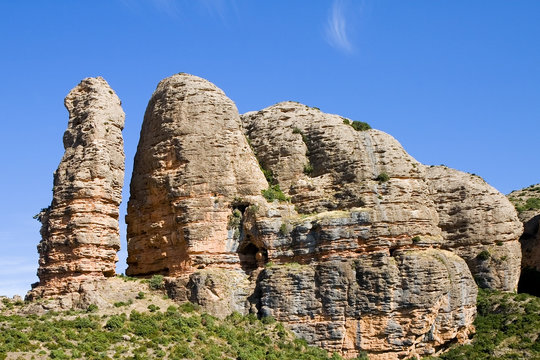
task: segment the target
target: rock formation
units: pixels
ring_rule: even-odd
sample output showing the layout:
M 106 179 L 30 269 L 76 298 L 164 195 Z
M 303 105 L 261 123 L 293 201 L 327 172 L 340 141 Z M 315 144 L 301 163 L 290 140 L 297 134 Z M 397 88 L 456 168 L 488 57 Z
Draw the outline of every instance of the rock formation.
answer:
M 147 106 L 134 164 L 127 215 L 128 275 L 137 276 L 165 275 L 168 295 L 178 301 L 193 301 L 215 316 L 226 316 L 234 311 L 274 317 L 310 343 L 353 357 L 366 350 L 372 360 L 400 359 L 434 354 L 453 342 L 465 342 L 473 331 L 477 290 L 473 275 L 481 286 L 511 291 L 516 289 L 520 258 L 518 238 L 522 227 L 510 202 L 479 178 L 443 167 L 427 167 L 417 162 L 389 135 L 361 123 L 292 102 L 286 102 L 240 116 L 233 102 L 218 87 L 203 79 L 187 74 L 177 74 L 161 81 Z M 86 79 L 67 97 L 66 104 L 70 113 L 70 125 L 64 139 L 67 152 L 55 176 L 55 192 L 52 207 L 41 214 L 43 240 L 40 246 L 40 286 L 33 292 L 45 295 L 80 288 L 104 288 L 82 280 L 113 274 L 118 244 L 117 220 L 123 162 L 120 131 L 124 120 L 118 99 L 102 79 Z
M 176 299 L 196 302 L 215 315 L 223 316 L 235 311 L 275 317 L 311 343 L 352 356 L 363 350 L 369 351 L 374 359 L 393 359 L 433 353 L 450 341 L 467 339 L 475 313 L 476 287 L 466 263 L 451 252 L 437 249 L 443 242 L 437 213 L 426 182 L 424 167 L 408 155 L 394 138 L 377 130 L 357 131 L 343 118 L 289 102 L 240 117 L 234 105 L 221 90 L 205 80 L 186 74 L 177 74 L 160 82 L 148 105 L 135 161 L 128 212 L 128 275 L 166 274 L 169 294 Z M 279 185 L 292 202 L 267 201 L 260 194 L 267 189 L 279 193 Z
M 119 99 L 102 77 L 85 79 L 68 94 L 65 100 L 65 105 L 69 113 L 69 123 L 63 137 L 65 152 L 59 166 L 54 175 L 53 199 L 51 205 L 37 216 L 42 224 L 41 233 L 42 239 L 37 248 L 40 256 L 38 274 L 40 280 L 28 295 L 29 299 L 78 291 L 85 282 L 114 275 L 118 249 L 120 245 L 118 216 L 124 173 L 124 158 L 122 132 L 124 124 L 124 113 Z
M 516 291 L 520 275 L 521 251 L 519 240 L 522 230 L 522 226 L 518 219 L 513 205 L 500 193 L 478 176 L 461 172 L 444 166 L 433 166 L 426 169 L 427 178 L 432 198 L 435 202 L 439 217 L 439 225 L 443 232 L 444 242 L 442 248 L 453 251 L 466 261 L 478 284 L 483 287 L 508 291 Z
M 522 273 L 519 285 L 519 290 L 540 296 L 540 184 L 536 184 L 520 190 L 514 191 L 508 195 L 509 200 L 517 207 L 519 219 L 524 223 L 524 230 L 520 238 L 522 250 L 522 263 L 521 261 Z
M 248 204 L 242 197 L 255 196 L 261 198 L 261 190 L 267 188 L 267 183 L 241 129 L 240 119 L 235 105 L 219 88 L 205 80 L 186 74 L 177 74 L 160 82 L 150 101 L 145 115 L 135 159 L 126 220 L 128 227 L 128 275 L 142 275 L 159 273 L 171 276 L 179 275 L 210 264 L 233 265 L 239 263 L 238 248 L 243 246 L 228 224 L 235 221 L 233 216 L 245 210 Z

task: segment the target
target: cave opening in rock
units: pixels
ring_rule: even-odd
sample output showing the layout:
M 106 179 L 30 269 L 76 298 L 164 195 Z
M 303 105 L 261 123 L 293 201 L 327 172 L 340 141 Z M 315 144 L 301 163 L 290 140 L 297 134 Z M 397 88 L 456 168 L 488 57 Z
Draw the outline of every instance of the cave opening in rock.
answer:
M 244 244 L 238 248 L 238 252 L 241 268 L 247 273 L 251 272 L 259 267 L 261 267 L 268 262 L 268 254 L 266 249 L 257 246 L 251 242 L 250 236 L 248 235 Z

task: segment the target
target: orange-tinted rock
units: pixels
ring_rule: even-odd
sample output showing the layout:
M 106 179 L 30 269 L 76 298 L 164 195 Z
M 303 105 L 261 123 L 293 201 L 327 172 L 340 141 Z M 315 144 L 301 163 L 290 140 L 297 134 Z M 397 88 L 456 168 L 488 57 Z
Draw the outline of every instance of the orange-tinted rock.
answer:
M 206 80 L 188 74 L 177 74 L 160 82 L 147 107 L 135 160 L 126 219 L 128 227 L 128 275 L 139 275 L 159 273 L 169 275 L 179 275 L 210 264 L 221 266 L 240 266 L 237 250 L 239 245 L 228 226 L 235 208 L 243 210 L 248 203 L 238 200 L 252 195 L 262 199 L 261 193 L 268 185 L 242 131 L 239 115 L 235 105 L 220 89 Z
M 118 97 L 102 77 L 85 79 L 69 93 L 65 100 L 65 105 L 69 113 L 69 123 L 63 137 L 65 152 L 59 166 L 54 175 L 53 199 L 51 205 L 38 215 L 42 224 L 41 233 L 42 239 L 38 247 L 40 257 L 39 262 L 38 276 L 40 280 L 29 294 L 29 298 L 41 297 L 78 291 L 82 283 L 89 281 L 114 275 L 118 249 L 120 245 L 118 219 L 124 173 L 124 158 L 122 132 L 124 124 L 124 114 Z

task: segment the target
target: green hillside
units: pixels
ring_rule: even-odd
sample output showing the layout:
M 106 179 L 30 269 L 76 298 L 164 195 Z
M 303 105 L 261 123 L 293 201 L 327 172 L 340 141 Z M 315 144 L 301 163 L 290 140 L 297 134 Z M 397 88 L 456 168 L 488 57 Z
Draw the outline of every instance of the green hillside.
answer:
M 511 359 L 520 360 L 524 359 L 535 360 L 540 359 L 540 298 L 526 294 L 515 294 L 479 289 L 478 304 L 478 315 L 474 323 L 477 332 L 471 344 L 456 347 L 437 358 L 447 360 L 473 360 Z

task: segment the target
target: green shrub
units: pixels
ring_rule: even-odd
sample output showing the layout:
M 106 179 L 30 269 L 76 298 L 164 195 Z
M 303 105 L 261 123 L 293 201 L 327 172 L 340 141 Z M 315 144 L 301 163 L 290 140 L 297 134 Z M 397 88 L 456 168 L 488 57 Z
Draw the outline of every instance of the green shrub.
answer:
M 517 205 L 515 206 L 517 211 L 520 212 L 531 210 L 540 209 L 540 198 L 528 198 L 525 203 L 526 204 L 521 205 Z
M 262 323 L 266 325 L 274 324 L 276 321 L 274 317 L 270 316 L 266 316 L 261 318 Z
M 285 195 L 280 188 L 279 184 L 278 184 L 270 186 L 267 190 L 262 190 L 261 192 L 263 196 L 268 202 L 272 202 L 275 200 L 281 201 L 285 202 L 290 200 L 290 198 Z
M 371 129 L 371 127 L 368 123 L 360 121 L 352 121 L 348 119 L 344 118 L 342 118 L 344 124 L 352 126 L 356 131 L 365 131 Z
M 490 252 L 486 250 L 482 250 L 477 256 L 477 259 L 481 261 L 485 261 L 489 259 L 491 256 Z
M 137 299 L 141 300 L 145 298 L 145 293 L 141 291 L 141 292 L 138 293 L 136 297 L 136 299 Z
M 291 233 L 292 229 L 292 225 L 286 222 L 282 223 L 279 230 L 280 234 L 285 235 L 287 235 Z
M 306 175 L 311 176 L 313 172 L 314 169 L 311 163 L 309 162 L 304 165 L 303 172 Z
M 196 304 L 190 302 L 186 302 L 182 304 L 181 304 L 179 308 L 181 312 L 188 313 L 194 312 L 194 311 L 198 310 L 199 306 Z
M 412 238 L 412 242 L 415 243 L 417 243 L 421 241 L 421 238 L 419 236 L 415 236 Z
M 228 229 L 233 229 L 238 228 L 242 220 L 242 212 L 238 209 L 234 209 L 231 215 L 229 215 L 228 224 Z
M 140 280 L 139 278 L 128 276 L 124 274 L 117 274 L 116 276 L 121 279 L 125 282 L 132 281 L 136 281 Z
M 126 321 L 126 318 L 124 314 L 120 315 L 115 315 L 111 316 L 107 322 L 104 327 L 109 330 L 114 330 L 119 329 L 123 327 Z
M 293 132 L 293 134 L 302 134 L 302 132 L 298 127 L 294 127 Z
M 384 172 L 381 173 L 374 179 L 380 183 L 386 182 L 389 181 L 390 178 L 388 174 Z
M 274 184 L 274 182 L 275 182 L 273 173 L 271 169 L 267 169 L 260 166 L 260 168 L 268 183 L 270 184 Z
M 87 309 L 87 311 L 88 313 L 95 312 L 99 309 L 97 305 L 93 304 L 90 304 Z
M 164 288 L 164 277 L 161 275 L 154 275 L 149 279 L 148 284 L 150 289 L 153 290 L 159 290 Z
M 365 131 L 371 129 L 371 127 L 368 123 L 360 121 L 353 121 L 351 125 L 356 131 Z
M 132 304 L 134 302 L 131 299 L 126 302 L 120 301 L 121 302 L 116 302 L 112 305 L 114 305 L 114 307 L 119 307 L 128 306 Z

